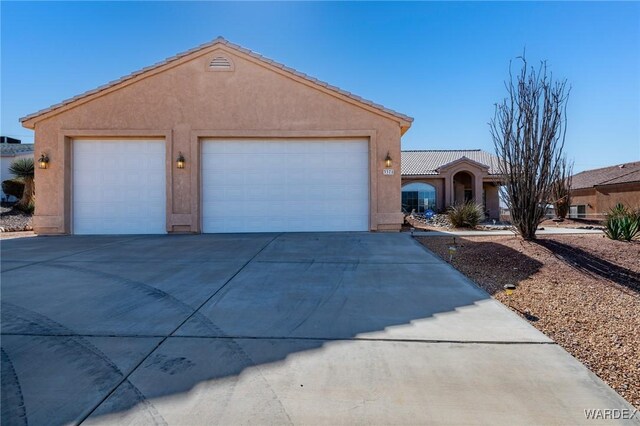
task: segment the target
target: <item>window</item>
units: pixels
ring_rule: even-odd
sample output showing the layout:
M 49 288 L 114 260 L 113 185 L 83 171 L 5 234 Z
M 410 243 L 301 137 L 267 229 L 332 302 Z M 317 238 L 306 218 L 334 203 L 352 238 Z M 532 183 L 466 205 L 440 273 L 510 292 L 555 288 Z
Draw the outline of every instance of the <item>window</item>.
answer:
M 578 218 L 585 218 L 586 216 L 586 206 L 584 205 L 579 205 L 578 208 Z
M 586 205 L 573 205 L 575 206 L 570 206 L 569 217 L 572 218 L 586 218 Z
M 402 189 L 402 210 L 407 213 L 411 213 L 414 209 L 416 213 L 423 213 L 429 209 L 436 210 L 436 191 L 434 186 L 424 183 L 411 183 L 406 185 Z

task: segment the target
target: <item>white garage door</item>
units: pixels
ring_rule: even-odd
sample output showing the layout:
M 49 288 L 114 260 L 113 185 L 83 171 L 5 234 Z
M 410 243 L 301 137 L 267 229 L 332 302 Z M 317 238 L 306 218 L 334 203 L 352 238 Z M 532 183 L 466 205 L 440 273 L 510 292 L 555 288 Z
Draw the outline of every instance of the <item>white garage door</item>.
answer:
M 75 140 L 73 144 L 73 233 L 78 234 L 158 234 L 166 232 L 166 201 L 165 144 L 163 140 L 110 140 Z
M 202 141 L 202 188 L 203 232 L 211 233 L 224 232 L 296 232 L 319 231 L 367 231 L 369 227 L 369 168 L 368 141 L 363 139 L 347 140 L 342 139 L 332 140 L 305 139 L 297 140 L 225 140 L 214 139 Z

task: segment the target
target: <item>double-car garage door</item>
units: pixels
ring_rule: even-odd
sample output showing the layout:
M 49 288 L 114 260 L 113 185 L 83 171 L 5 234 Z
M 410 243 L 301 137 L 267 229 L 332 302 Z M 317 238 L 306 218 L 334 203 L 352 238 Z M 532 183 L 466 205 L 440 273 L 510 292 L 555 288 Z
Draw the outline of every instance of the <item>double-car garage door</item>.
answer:
M 201 230 L 207 233 L 230 232 L 366 231 L 369 227 L 369 164 L 368 141 L 364 139 L 247 139 L 206 139 L 201 141 Z M 166 214 L 167 160 L 164 140 L 131 140 L 75 140 L 73 149 L 73 232 L 79 234 L 154 234 L 166 232 Z

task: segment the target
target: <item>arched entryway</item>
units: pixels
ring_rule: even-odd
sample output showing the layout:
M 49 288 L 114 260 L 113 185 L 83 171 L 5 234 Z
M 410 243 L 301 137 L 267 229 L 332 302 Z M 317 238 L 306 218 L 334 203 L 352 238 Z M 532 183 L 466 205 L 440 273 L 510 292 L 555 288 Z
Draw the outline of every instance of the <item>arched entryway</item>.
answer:
M 453 175 L 453 204 L 459 204 L 475 200 L 475 195 L 474 186 L 475 188 L 474 176 L 470 173 L 466 171 L 459 171 Z
M 420 182 L 415 182 L 402 186 L 402 208 L 403 212 L 410 213 L 414 211 L 417 213 L 423 213 L 429 209 L 436 211 L 436 191 L 435 187 L 429 184 Z

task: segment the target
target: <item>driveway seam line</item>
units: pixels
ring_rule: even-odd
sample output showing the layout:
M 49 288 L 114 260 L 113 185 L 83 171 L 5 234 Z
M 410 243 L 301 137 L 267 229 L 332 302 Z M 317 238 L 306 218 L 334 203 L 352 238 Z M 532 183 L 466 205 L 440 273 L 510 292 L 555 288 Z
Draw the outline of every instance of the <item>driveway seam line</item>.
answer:
M 54 262 L 60 259 L 67 257 L 73 256 L 106 247 L 116 244 L 136 240 L 144 237 L 142 235 L 137 237 L 133 237 L 126 239 L 110 243 L 107 243 L 98 247 L 94 247 L 89 249 L 83 250 L 70 254 L 65 255 L 55 258 L 30 263 L 5 270 L 1 271 L 4 273 L 17 270 L 23 268 L 31 266 L 38 265 L 50 262 Z
M 378 338 L 356 337 L 351 338 L 347 337 L 334 338 L 328 337 L 295 337 L 273 336 L 248 336 L 236 335 L 214 336 L 192 335 L 112 335 L 90 334 L 66 334 L 20 333 L 1 333 L 2 336 L 23 336 L 56 337 L 115 338 L 161 338 L 165 337 L 180 338 L 206 339 L 227 340 L 294 340 L 325 341 L 329 342 L 340 341 L 384 342 L 399 343 L 456 344 L 484 344 L 507 345 L 557 345 L 556 341 L 516 341 L 494 340 L 490 341 L 476 340 L 456 340 L 440 339 Z
M 264 250 L 274 241 L 284 233 L 280 233 L 276 235 L 268 242 L 253 256 L 246 262 L 221 286 L 208 298 L 201 304 L 172 331 L 158 342 L 145 357 L 132 368 L 127 375 L 122 378 L 88 413 L 79 420 L 77 424 L 80 425 L 88 418 L 124 383 L 159 347 L 191 318 L 206 304 L 222 290 Z

